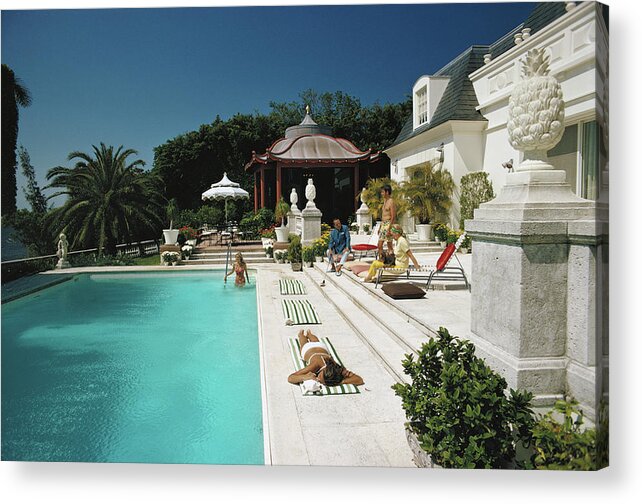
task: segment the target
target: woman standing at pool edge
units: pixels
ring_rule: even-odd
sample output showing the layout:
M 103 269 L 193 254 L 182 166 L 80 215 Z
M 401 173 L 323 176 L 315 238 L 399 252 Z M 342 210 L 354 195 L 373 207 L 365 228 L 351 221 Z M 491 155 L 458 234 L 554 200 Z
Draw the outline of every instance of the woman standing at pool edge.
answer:
M 249 283 L 249 275 L 247 271 L 247 266 L 241 253 L 242 252 L 237 252 L 235 258 L 235 262 L 232 269 L 225 275 L 224 280 L 225 284 L 227 281 L 227 277 L 236 272 L 235 282 L 235 286 L 239 287 L 245 285 L 246 281 L 246 276 Z

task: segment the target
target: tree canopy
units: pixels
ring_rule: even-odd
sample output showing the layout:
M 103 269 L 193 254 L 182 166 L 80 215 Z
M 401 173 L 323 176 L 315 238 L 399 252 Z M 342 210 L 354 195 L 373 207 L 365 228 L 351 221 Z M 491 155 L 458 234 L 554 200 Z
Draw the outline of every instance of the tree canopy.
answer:
M 68 197 L 61 207 L 54 208 L 47 214 L 46 221 L 57 234 L 64 231 L 72 241 L 72 247 L 98 247 L 100 256 L 104 252 L 114 256 L 118 241 L 130 242 L 141 239 L 141 235 L 154 236 L 161 230 L 164 205 L 159 181 L 156 176 L 142 170 L 143 160 L 128 161 L 128 157 L 137 154 L 136 150 L 110 147 L 101 143 L 99 147 L 93 146 L 93 156 L 82 152 L 72 152 L 69 156 L 69 161 L 78 160 L 73 168 L 59 167 L 50 169 L 46 177 L 51 181 L 49 187 L 60 188 L 50 199 L 63 194 Z
M 16 173 L 17 165 L 16 156 L 19 116 L 19 106 L 26 107 L 31 104 L 31 96 L 28 90 L 7 65 L 1 64 L 2 80 L 1 90 L 2 98 L 2 120 L 1 165 L 1 212 L 3 216 L 15 213 L 17 192 Z
M 360 149 L 380 150 L 390 145 L 398 134 L 411 108 L 411 102 L 392 104 L 363 106 L 359 99 L 338 91 L 334 93 L 318 93 L 312 89 L 300 93 L 299 101 L 270 103 L 271 111 L 267 114 L 237 114 L 226 121 L 217 116 L 211 124 L 202 125 L 198 130 L 180 135 L 155 148 L 153 172 L 161 177 L 164 183 L 167 198 L 176 198 L 181 209 L 193 209 L 201 205 L 200 195 L 213 183 L 218 181 L 225 172 L 247 190 L 251 190 L 253 183 L 251 175 L 245 172 L 244 167 L 251 157 L 252 151 L 263 152 L 275 141 L 282 137 L 286 128 L 301 123 L 306 105 L 310 105 L 316 123 L 330 126 L 335 136 L 349 139 Z

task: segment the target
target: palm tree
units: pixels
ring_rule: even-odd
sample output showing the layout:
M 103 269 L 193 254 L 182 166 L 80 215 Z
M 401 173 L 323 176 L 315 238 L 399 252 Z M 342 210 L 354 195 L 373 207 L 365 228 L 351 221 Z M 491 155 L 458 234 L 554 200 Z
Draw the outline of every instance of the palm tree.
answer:
M 163 205 L 164 199 L 159 189 L 161 179 L 142 170 L 145 163 L 139 159 L 129 163 L 128 156 L 137 154 L 136 150 L 119 148 L 114 153 L 114 147 L 101 143 L 99 148 L 93 145 L 93 157 L 88 154 L 76 151 L 69 154 L 68 160 L 78 160 L 73 168 L 59 167 L 52 168 L 46 175 L 51 182 L 48 187 L 61 188 L 47 199 L 66 194 L 67 200 L 61 207 L 55 208 L 48 214 L 47 221 L 58 233 L 65 232 L 73 247 L 97 247 L 100 256 L 105 252 L 110 255 L 115 255 L 118 239 L 131 243 L 133 237 L 145 233 L 158 232 L 162 226 Z
M 409 203 L 412 214 L 419 219 L 422 224 L 432 223 L 436 217 L 445 217 L 452 204 L 452 197 L 455 185 L 450 173 L 443 168 L 435 169 L 432 164 L 427 163 L 418 167 L 413 173 L 411 178 L 402 184 L 403 193 Z
M 28 90 L 14 74 L 14 72 L 5 64 L 1 64 L 1 74 L 2 82 L 1 88 L 2 100 L 2 111 L 1 174 L 1 215 L 13 215 L 16 210 L 16 198 L 17 192 L 16 175 L 17 165 L 16 152 L 18 132 L 19 111 L 18 106 L 26 107 L 31 104 L 31 97 Z

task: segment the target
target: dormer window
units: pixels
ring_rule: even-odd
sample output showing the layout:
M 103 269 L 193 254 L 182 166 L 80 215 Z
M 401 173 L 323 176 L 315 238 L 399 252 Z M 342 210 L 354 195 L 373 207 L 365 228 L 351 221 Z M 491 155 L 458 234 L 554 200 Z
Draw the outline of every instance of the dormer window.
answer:
M 449 81 L 449 76 L 432 76 L 424 75 L 418 79 L 413 87 L 413 130 L 423 125 L 430 123 L 432 117 L 435 112 L 447 86 Z
M 418 90 L 416 94 L 417 125 L 421 125 L 428 122 L 428 110 L 427 91 L 427 87 L 425 86 Z

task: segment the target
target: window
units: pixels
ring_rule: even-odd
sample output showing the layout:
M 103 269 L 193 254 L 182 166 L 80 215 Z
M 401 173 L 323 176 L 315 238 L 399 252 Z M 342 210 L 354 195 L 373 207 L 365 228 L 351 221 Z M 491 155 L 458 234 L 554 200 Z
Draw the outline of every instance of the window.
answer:
M 577 195 L 586 199 L 596 200 L 599 196 L 600 174 L 604 169 L 607 156 L 602 133 L 600 126 L 594 120 L 566 126 L 563 136 L 559 143 L 552 149 L 548 153 L 549 162 L 557 169 L 563 169 L 566 173 L 566 180 Z
M 417 121 L 417 125 L 425 124 L 428 120 L 427 92 L 427 87 L 425 86 L 418 90 L 416 94 L 416 105 Z

